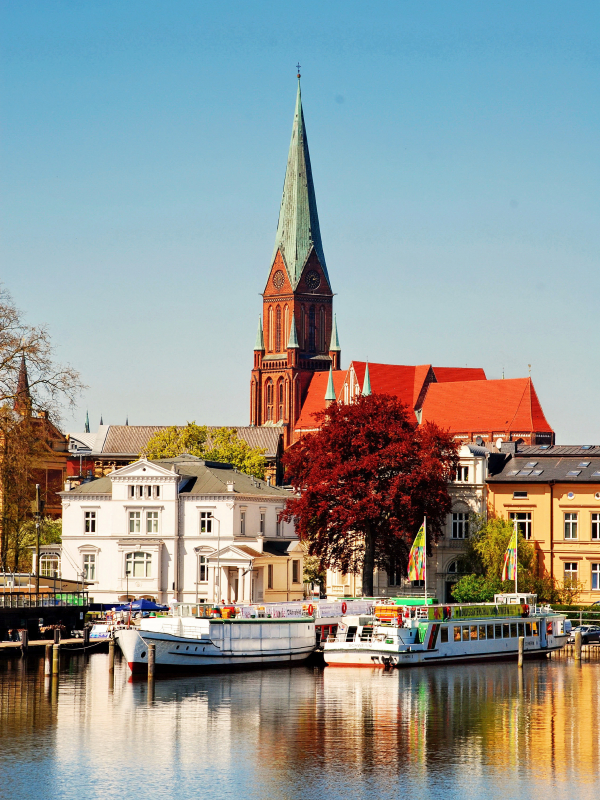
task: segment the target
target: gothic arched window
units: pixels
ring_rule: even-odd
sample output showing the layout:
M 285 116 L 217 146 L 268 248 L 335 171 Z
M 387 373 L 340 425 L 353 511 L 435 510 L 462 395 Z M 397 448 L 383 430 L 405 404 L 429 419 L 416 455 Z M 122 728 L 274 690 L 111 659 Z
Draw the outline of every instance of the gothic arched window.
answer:
M 265 388 L 265 402 L 266 406 L 265 413 L 265 417 L 266 421 L 273 421 L 273 392 L 274 388 L 273 385 L 273 381 L 269 378 L 266 383 Z
M 280 379 L 277 386 L 277 392 L 278 414 L 278 420 L 284 420 L 284 386 L 283 379 Z
M 281 307 L 278 305 L 276 308 L 276 324 L 275 347 L 275 352 L 280 353 L 282 350 L 282 329 L 281 331 L 282 320 Z
M 316 348 L 315 332 L 316 322 L 315 316 L 316 318 L 315 306 L 310 306 L 309 313 L 308 349 L 311 353 L 315 352 Z
M 273 309 L 270 305 L 268 313 L 268 346 L 269 352 L 273 352 L 273 333 L 274 329 L 273 322 Z
M 319 332 L 319 352 L 325 352 L 325 310 L 322 305 L 320 309 Z
M 287 305 L 284 308 L 284 323 L 283 327 L 284 349 L 286 348 L 289 340 L 289 309 Z

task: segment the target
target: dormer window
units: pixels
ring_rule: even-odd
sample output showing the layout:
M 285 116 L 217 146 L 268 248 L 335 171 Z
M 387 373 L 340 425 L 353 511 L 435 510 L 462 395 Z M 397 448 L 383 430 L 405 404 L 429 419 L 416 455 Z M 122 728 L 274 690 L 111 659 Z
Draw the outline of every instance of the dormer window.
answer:
M 458 467 L 456 475 L 456 482 L 468 482 L 469 478 L 469 467 L 462 465 Z

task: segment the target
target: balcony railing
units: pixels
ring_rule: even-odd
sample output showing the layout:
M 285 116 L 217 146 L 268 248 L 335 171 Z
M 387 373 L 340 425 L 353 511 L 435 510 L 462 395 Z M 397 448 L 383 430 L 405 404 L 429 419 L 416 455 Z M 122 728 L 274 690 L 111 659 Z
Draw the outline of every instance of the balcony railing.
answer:
M 0 590 L 0 609 L 5 608 L 39 608 L 62 607 L 87 607 L 89 603 L 87 592 L 61 592 L 51 593 L 45 592 L 40 594 L 25 592 L 12 592 L 6 591 L 3 586 Z

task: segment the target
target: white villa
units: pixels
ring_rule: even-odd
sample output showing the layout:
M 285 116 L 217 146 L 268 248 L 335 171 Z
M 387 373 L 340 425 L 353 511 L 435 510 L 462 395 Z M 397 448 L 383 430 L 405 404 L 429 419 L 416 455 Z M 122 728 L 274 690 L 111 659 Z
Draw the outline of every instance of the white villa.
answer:
M 228 464 L 204 461 L 187 454 L 176 458 L 152 461 L 141 459 L 98 479 L 61 493 L 63 512 L 63 528 L 60 570 L 63 579 L 85 580 L 93 602 L 111 603 L 142 597 L 165 603 L 173 599 L 189 602 L 226 603 L 273 602 L 303 599 L 303 553 L 292 524 L 280 523 L 278 519 L 289 493 L 238 471 Z

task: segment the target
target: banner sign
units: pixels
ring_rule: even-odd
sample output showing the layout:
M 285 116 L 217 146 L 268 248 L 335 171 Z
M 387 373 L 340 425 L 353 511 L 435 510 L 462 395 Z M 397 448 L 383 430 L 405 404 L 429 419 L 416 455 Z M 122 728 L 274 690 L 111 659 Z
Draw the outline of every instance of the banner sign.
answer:
M 483 605 L 477 606 L 473 605 L 463 606 L 440 606 L 428 608 L 428 619 L 444 621 L 451 619 L 470 619 L 490 617 L 521 617 L 525 610 L 522 604 L 497 605 Z

